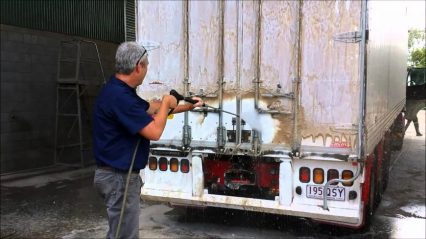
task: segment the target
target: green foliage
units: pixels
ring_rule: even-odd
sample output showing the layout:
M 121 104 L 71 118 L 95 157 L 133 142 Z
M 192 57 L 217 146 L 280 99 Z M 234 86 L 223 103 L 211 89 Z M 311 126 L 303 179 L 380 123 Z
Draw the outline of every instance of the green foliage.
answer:
M 422 48 L 418 48 L 412 51 L 410 57 L 410 59 L 414 67 L 426 67 L 426 48 L 424 47 Z
M 408 42 L 409 54 L 408 65 L 412 67 L 425 67 L 426 65 L 426 56 L 425 35 L 426 35 L 424 30 L 409 30 Z
M 425 32 L 426 31 L 422 30 L 412 29 L 414 30 L 409 30 L 408 43 L 408 48 L 411 49 L 414 45 L 420 41 L 423 41 L 423 45 L 424 45 L 425 39 Z

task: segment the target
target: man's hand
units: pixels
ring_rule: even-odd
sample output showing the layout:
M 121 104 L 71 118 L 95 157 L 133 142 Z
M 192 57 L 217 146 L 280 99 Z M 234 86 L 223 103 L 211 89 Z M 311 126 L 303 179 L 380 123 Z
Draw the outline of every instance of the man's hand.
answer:
M 199 107 L 203 107 L 204 105 L 204 104 L 203 100 L 199 97 L 193 97 L 191 98 L 195 101 L 198 101 L 194 104 L 193 105 L 194 108 Z

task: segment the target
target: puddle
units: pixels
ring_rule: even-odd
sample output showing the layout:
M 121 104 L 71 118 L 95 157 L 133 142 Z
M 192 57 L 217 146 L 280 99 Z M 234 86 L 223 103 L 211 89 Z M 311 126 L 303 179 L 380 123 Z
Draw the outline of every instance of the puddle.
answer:
M 425 205 L 413 204 L 409 204 L 409 205 L 402 207 L 401 208 L 402 211 L 409 213 L 409 214 L 414 216 L 420 218 L 426 219 L 426 209 Z
M 391 238 L 425 238 L 425 220 L 423 219 L 410 218 L 406 218 L 403 220 L 394 220 L 392 224 L 392 229 L 393 229 L 390 235 L 388 236 Z

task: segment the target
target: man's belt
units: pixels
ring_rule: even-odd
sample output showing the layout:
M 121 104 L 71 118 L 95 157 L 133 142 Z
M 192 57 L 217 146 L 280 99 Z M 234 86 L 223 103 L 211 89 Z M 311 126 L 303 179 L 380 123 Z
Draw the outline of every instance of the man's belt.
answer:
M 128 170 L 117 169 L 109 166 L 99 166 L 96 168 L 100 169 L 113 172 L 124 173 L 128 173 Z M 134 169 L 133 168 L 132 173 L 136 174 L 139 174 L 140 170 Z

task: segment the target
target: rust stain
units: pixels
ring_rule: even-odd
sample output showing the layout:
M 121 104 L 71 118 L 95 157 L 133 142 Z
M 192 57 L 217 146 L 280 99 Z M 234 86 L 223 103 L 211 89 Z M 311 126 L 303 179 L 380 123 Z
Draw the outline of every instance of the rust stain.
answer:
M 290 145 L 291 143 L 292 136 L 293 122 L 292 115 L 277 115 L 273 116 L 273 118 L 278 120 L 279 124 L 278 124 L 276 133 L 272 141 L 272 143 L 277 144 L 281 144 Z

